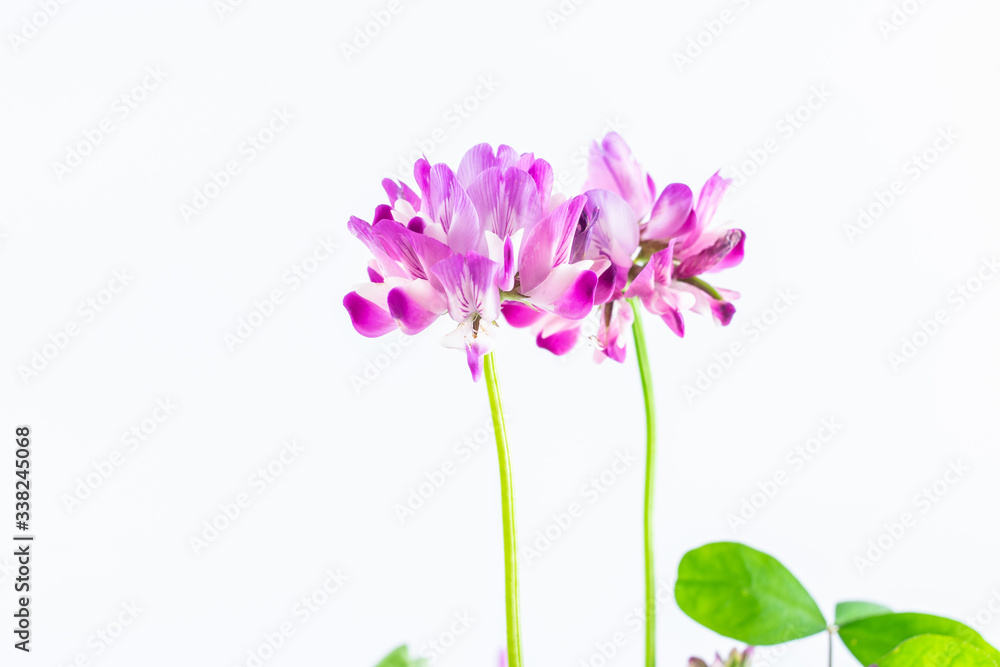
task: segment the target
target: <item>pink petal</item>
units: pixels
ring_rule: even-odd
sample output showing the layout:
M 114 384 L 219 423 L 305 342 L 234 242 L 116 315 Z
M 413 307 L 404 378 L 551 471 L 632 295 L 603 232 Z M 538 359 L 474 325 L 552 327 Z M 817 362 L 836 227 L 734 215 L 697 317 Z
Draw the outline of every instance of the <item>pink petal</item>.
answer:
M 520 156 L 518 152 L 510 146 L 502 144 L 503 145 L 498 146 L 497 153 L 496 166 L 498 166 L 505 171 L 512 166 L 519 160 Z
M 528 327 L 534 324 L 544 317 L 545 313 L 526 304 L 514 301 L 504 301 L 501 307 L 502 314 L 508 323 L 515 328 L 523 328 Z
M 647 297 L 651 295 L 660 287 L 665 287 L 671 285 L 672 281 L 674 246 L 673 241 L 668 247 L 653 254 L 640 272 L 632 282 L 626 293 L 626 297 Z
M 398 265 L 382 247 L 375 237 L 372 226 L 359 218 L 352 216 L 348 223 L 348 230 L 364 244 L 373 255 L 380 270 L 380 275 L 387 277 L 408 277 L 406 272 Z
M 538 347 L 545 349 L 558 356 L 564 355 L 571 351 L 578 341 L 580 332 L 579 328 L 573 328 L 560 331 L 549 336 L 545 336 L 541 331 L 536 337 L 536 343 Z
M 660 317 L 677 336 L 683 338 L 685 331 L 685 325 L 683 317 L 680 311 L 672 307 L 668 307 L 660 313 Z
M 505 238 L 517 231 L 538 220 L 541 216 L 541 210 L 534 182 L 526 172 L 512 168 L 504 172 L 494 167 L 485 170 L 479 174 L 467 188 L 469 196 L 476 209 L 482 229 L 492 231 L 501 238 Z
M 633 318 L 632 307 L 622 299 L 611 304 L 605 305 L 600 314 L 600 325 L 596 338 L 600 355 L 620 363 L 624 362 L 627 350 L 626 343 L 628 330 L 632 327 Z
M 741 263 L 744 257 L 744 246 L 746 235 L 742 230 L 731 230 L 738 232 L 740 236 L 737 245 L 711 268 L 706 272 L 717 272 L 727 268 L 735 267 Z
M 535 161 L 534 153 L 522 153 L 514 162 L 510 167 L 527 172 Z
M 719 301 L 714 299 L 710 299 L 710 306 L 713 317 L 723 326 L 728 326 L 735 314 L 735 305 L 727 301 Z
M 482 171 L 496 167 L 503 171 L 514 165 L 520 157 L 515 150 L 509 146 L 503 145 L 499 146 L 495 155 L 491 145 L 487 143 L 481 143 L 468 150 L 460 162 L 457 174 L 458 181 L 466 189 Z
M 516 261 L 514 249 L 513 239 L 509 236 L 504 239 L 503 254 L 502 275 L 499 286 L 500 289 L 506 291 L 513 289 L 516 275 Z
M 597 286 L 595 292 L 595 304 L 602 304 L 612 300 L 620 295 L 622 289 L 627 278 L 627 271 L 620 270 L 614 264 L 610 264 L 599 276 Z
M 732 182 L 732 179 L 723 179 L 717 171 L 706 183 L 701 190 L 695 210 L 698 220 L 699 225 L 703 228 L 707 227 L 715 215 L 716 211 L 724 196 L 726 191 Z
M 361 335 L 372 338 L 381 336 L 396 329 L 396 324 L 390 313 L 369 300 L 362 297 L 356 292 L 350 292 L 343 298 L 343 304 L 350 316 L 353 326 Z
M 596 209 L 588 210 L 586 203 L 574 230 L 569 259 L 570 264 L 585 260 L 590 253 L 596 220 L 595 214 L 599 212 Z
M 615 193 L 607 190 L 591 190 L 584 193 L 588 200 L 584 211 L 588 218 L 595 220 L 588 258 L 595 258 L 599 253 L 609 258 L 614 264 L 627 269 L 632 266 L 632 256 L 639 247 L 639 225 L 635 214 L 627 202 Z
M 459 182 L 464 187 L 468 187 L 480 173 L 488 169 L 496 166 L 496 160 L 492 146 L 487 143 L 482 143 L 472 147 L 467 151 L 461 160 L 458 169 L 457 175 Z
M 419 158 L 414 165 L 414 177 L 417 184 L 424 196 L 425 203 L 429 187 L 431 165 L 426 158 Z
M 408 223 L 407 228 L 419 234 L 423 234 L 427 226 L 426 222 L 421 216 L 416 216 L 411 219 Z
M 395 206 L 396 202 L 400 199 L 404 199 L 412 206 L 414 210 L 418 211 L 420 207 L 420 199 L 412 189 L 402 181 L 395 181 L 386 177 L 382 182 L 383 187 L 389 198 L 391 206 Z
M 405 334 L 412 335 L 419 333 L 432 324 L 446 309 L 445 299 L 425 280 L 416 280 L 390 290 L 387 297 L 387 303 L 390 314 L 398 324 Z
M 562 317 L 573 320 L 581 319 L 587 316 L 593 308 L 598 276 L 592 271 L 587 270 L 581 273 L 569 288 L 557 299 L 553 303 L 553 312 Z
M 492 351 L 492 341 L 486 336 L 473 337 L 466 346 L 467 362 L 474 382 L 478 382 L 482 376 L 483 365 L 482 360 L 485 355 Z
M 523 293 L 529 293 L 544 281 L 554 267 L 564 264 L 568 261 L 572 244 L 573 234 L 587 198 L 581 194 L 558 207 L 525 233 L 519 262 L 521 287 Z
M 399 265 L 405 269 L 410 279 L 431 279 L 430 267 L 453 253 L 449 247 L 425 235 L 414 232 L 400 223 L 393 220 L 383 220 L 373 225 L 373 236 L 389 256 Z
M 500 268 L 500 264 L 474 253 L 468 253 L 465 257 L 454 255 L 435 264 L 430 270 L 439 280 L 448 297 L 448 310 L 452 318 L 459 322 L 463 322 L 475 313 L 490 321 L 499 318 L 500 300 L 497 280 Z
M 588 179 L 584 186 L 584 190 L 597 189 L 610 190 L 623 198 L 632 207 L 637 218 L 642 219 L 647 215 L 653 202 L 652 181 L 634 158 L 626 142 L 617 133 L 611 132 L 606 135 L 601 143 L 594 142 L 590 154 Z
M 685 253 L 699 251 L 707 244 L 702 235 L 709 226 L 724 195 L 732 180 L 722 178 L 717 171 L 705 184 L 700 192 L 698 201 L 694 209 L 695 219 L 683 243 Z
M 680 236 L 689 230 L 695 223 L 695 219 L 692 215 L 693 194 L 690 188 L 684 184 L 676 183 L 667 186 L 660 195 L 653 207 L 650 218 L 643 230 L 643 239 L 669 240 L 674 237 Z
M 466 192 L 458 182 L 450 168 L 444 164 L 436 164 L 430 170 L 428 204 L 432 217 L 441 224 L 447 235 L 448 244 L 455 252 L 462 253 L 483 250 L 482 228 L 474 207 Z
M 692 308 L 697 314 L 710 315 L 723 326 L 727 326 L 731 321 L 735 313 L 735 306 L 727 300 L 719 301 L 699 288 L 684 282 L 677 282 L 674 287 L 679 291 L 683 291 L 693 296 L 694 302 Z M 719 289 L 718 292 L 726 299 L 734 299 L 739 297 L 738 293 Z
M 725 232 L 702 235 L 707 244 L 694 255 L 686 256 L 676 270 L 675 275 L 679 278 L 686 278 L 721 269 L 715 268 L 722 262 L 734 255 L 728 266 L 737 264 L 742 260 L 744 235 L 742 231 L 737 229 L 730 229 Z
M 531 166 L 528 170 L 529 174 L 535 182 L 542 213 L 548 212 L 554 180 L 554 174 L 551 166 L 546 160 L 538 159 Z

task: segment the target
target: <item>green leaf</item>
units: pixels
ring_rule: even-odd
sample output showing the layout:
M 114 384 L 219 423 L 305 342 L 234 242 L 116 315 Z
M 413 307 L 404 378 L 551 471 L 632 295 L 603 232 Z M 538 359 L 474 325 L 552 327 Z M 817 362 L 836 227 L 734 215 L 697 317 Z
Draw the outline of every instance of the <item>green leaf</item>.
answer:
M 954 638 L 940 635 L 928 634 L 918 636 L 905 641 L 889 653 L 877 661 L 878 667 L 997 667 L 997 662 L 981 651 L 969 644 Z
M 845 624 L 839 628 L 840 637 L 854 656 L 864 665 L 870 665 L 907 640 L 920 635 L 938 635 L 952 638 L 967 643 L 1000 663 L 1000 653 L 986 642 L 978 633 L 965 625 L 951 619 L 918 613 L 891 613 L 861 619 Z
M 771 556 L 738 543 L 722 542 L 705 545 L 687 553 L 680 563 L 675 591 L 675 597 L 681 609 L 695 621 L 724 636 L 753 645 L 772 645 L 806 637 L 824 631 L 827 624 L 817 604 L 794 576 L 779 562 Z
M 398 647 L 394 650 L 375 666 L 378 667 L 424 667 L 427 663 L 426 659 L 420 658 L 411 658 L 409 654 L 409 650 L 406 644 Z
M 860 601 L 850 601 L 837 604 L 835 614 L 835 625 L 842 626 L 855 621 L 874 616 L 888 614 L 892 613 L 891 609 L 881 605 L 873 603 Z

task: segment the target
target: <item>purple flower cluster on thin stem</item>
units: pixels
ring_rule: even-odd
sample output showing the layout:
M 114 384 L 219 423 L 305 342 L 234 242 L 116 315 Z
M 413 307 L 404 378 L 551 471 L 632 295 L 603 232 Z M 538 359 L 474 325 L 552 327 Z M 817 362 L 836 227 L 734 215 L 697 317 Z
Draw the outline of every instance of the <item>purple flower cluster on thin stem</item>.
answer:
M 743 259 L 745 234 L 739 229 L 716 230 L 709 227 L 730 182 L 716 173 L 704 184 L 696 201 L 691 188 L 679 182 L 668 185 L 657 195 L 653 179 L 636 161 L 624 140 L 613 132 L 591 148 L 588 179 L 584 187 L 587 202 L 574 239 L 574 248 L 581 257 L 605 258 L 611 263 L 599 277 L 599 284 L 611 287 L 594 295 L 598 313 L 595 359 L 625 360 L 628 331 L 634 318 L 624 299 L 636 297 L 649 312 L 661 318 L 677 336 L 685 336 L 684 311 L 708 314 L 721 324 L 727 326 L 736 310 L 732 302 L 740 296 L 734 291 L 714 288 L 700 276 L 738 265 Z M 558 355 L 566 354 L 580 342 L 582 323 L 533 309 L 521 303 L 509 302 L 501 306 L 508 322 L 517 327 L 533 327 L 538 345 Z
M 372 224 L 352 216 L 348 229 L 369 248 L 373 256 L 368 269 L 370 281 L 344 297 L 344 303 L 358 332 L 372 338 L 399 329 L 410 335 L 421 332 L 446 313 L 458 326 L 441 341 L 447 346 L 465 350 L 474 381 L 482 376 L 482 358 L 493 349 L 493 332 L 504 300 L 516 300 L 572 321 L 586 317 L 593 307 L 598 273 L 605 268 L 607 260 L 570 258 L 574 231 L 587 200 L 583 195 L 568 200 L 552 195 L 553 172 L 549 163 L 502 145 L 495 152 L 489 144 L 480 144 L 465 154 L 456 173 L 448 165 L 419 160 L 413 170 L 421 195 L 402 183 L 383 181 L 390 202 L 375 209 Z
M 652 501 L 654 488 L 655 426 L 651 371 L 639 311 L 641 307 L 663 320 L 676 335 L 685 336 L 685 311 L 708 315 L 724 326 L 732 320 L 738 293 L 713 286 L 702 277 L 737 265 L 743 260 L 745 235 L 740 229 L 711 229 L 712 221 L 730 183 L 716 172 L 702 187 L 696 200 L 691 187 L 675 182 L 659 191 L 621 136 L 611 132 L 592 146 L 587 180 L 582 193 L 570 198 L 553 193 L 553 170 L 549 162 L 505 146 L 476 145 L 465 154 L 456 170 L 420 159 L 413 168 L 419 194 L 403 182 L 383 180 L 389 203 L 377 206 L 370 222 L 352 216 L 348 229 L 371 251 L 367 281 L 344 297 L 344 304 L 358 333 L 373 338 L 399 329 L 409 336 L 419 333 L 446 314 L 457 327 L 441 340 L 444 345 L 463 350 L 474 381 L 485 375 L 497 437 L 503 504 L 508 639 L 507 656 L 511 667 L 521 667 L 513 510 L 513 486 L 493 357 L 494 332 L 501 317 L 514 328 L 531 328 L 539 347 L 562 356 L 587 339 L 582 334 L 585 319 L 596 315 L 595 360 L 625 361 L 629 329 L 634 336 L 646 410 L 647 456 L 644 515 L 646 610 L 646 666 L 655 667 L 655 587 L 652 539 Z

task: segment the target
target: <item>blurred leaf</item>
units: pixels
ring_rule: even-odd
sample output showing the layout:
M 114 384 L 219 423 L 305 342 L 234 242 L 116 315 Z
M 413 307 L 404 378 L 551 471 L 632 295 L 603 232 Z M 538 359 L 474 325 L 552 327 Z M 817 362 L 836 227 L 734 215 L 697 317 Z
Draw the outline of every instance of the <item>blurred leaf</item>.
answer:
M 842 626 L 855 621 L 874 616 L 888 614 L 892 613 L 892 610 L 884 606 L 874 603 L 859 601 L 850 601 L 837 604 L 835 614 L 835 625 Z
M 918 613 L 891 613 L 866 618 L 848 623 L 839 628 L 840 637 L 854 656 L 864 665 L 871 665 L 907 640 L 922 635 L 938 635 L 952 638 L 968 644 L 988 655 L 993 660 L 1000 663 L 1000 653 L 986 642 L 978 633 L 965 625 L 951 619 Z
M 997 662 L 981 651 L 969 644 L 954 638 L 940 635 L 927 634 L 918 636 L 907 640 L 877 661 L 878 667 L 997 667 Z
M 675 597 L 681 609 L 694 620 L 720 634 L 753 645 L 772 645 L 806 637 L 824 631 L 827 624 L 817 604 L 794 576 L 779 562 L 771 556 L 738 543 L 722 542 L 705 545 L 687 553 L 680 563 L 675 591 Z
M 408 646 L 402 645 L 397 648 L 376 665 L 376 667 L 424 667 L 427 663 L 426 659 L 420 658 L 410 658 Z

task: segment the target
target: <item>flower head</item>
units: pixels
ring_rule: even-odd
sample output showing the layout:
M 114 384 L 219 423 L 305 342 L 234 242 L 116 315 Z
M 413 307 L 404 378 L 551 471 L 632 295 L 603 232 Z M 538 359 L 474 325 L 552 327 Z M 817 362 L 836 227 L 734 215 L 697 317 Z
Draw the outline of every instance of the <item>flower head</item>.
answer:
M 624 299 L 637 299 L 650 312 L 660 317 L 677 336 L 685 336 L 685 311 L 710 315 L 723 326 L 728 325 L 736 311 L 732 303 L 740 294 L 712 286 L 701 277 L 737 265 L 743 260 L 745 233 L 738 229 L 713 229 L 710 225 L 730 183 L 716 172 L 702 188 L 696 201 L 690 186 L 679 183 L 668 184 L 657 196 L 654 181 L 636 161 L 624 140 L 614 132 L 592 145 L 584 206 L 572 241 L 571 258 L 593 260 L 598 279 L 594 295 L 598 332 L 592 339 L 597 349 L 595 359 L 623 361 L 633 314 Z M 580 338 L 579 317 L 570 322 L 560 321 L 558 310 L 553 315 L 530 317 L 521 308 L 504 306 L 503 313 L 512 326 L 533 326 L 538 345 L 557 354 L 566 354 Z
M 467 151 L 456 171 L 444 163 L 431 165 L 425 158 L 414 164 L 414 177 L 420 193 L 402 182 L 383 180 L 389 203 L 377 206 L 370 222 L 352 216 L 347 227 L 371 252 L 367 282 L 356 287 L 343 301 L 357 332 L 373 338 L 399 329 L 409 336 L 422 332 L 446 312 L 458 327 L 441 341 L 447 346 L 465 349 L 473 379 L 480 377 L 483 356 L 492 350 L 492 333 L 504 298 L 523 302 L 538 314 L 550 313 L 571 321 L 586 317 L 594 307 L 600 276 L 611 262 L 599 256 L 573 256 L 574 229 L 588 200 L 582 195 L 563 202 L 552 197 L 553 171 L 549 164 L 530 153 L 520 154 L 510 147 L 481 144 Z
M 638 163 L 633 156 L 630 148 L 621 136 L 614 132 L 610 132 L 599 142 L 594 142 L 591 148 L 588 166 L 588 177 L 584 190 L 602 189 L 615 193 L 625 200 L 633 210 L 638 219 L 642 219 L 648 216 L 655 197 L 655 186 L 653 180 Z
M 458 326 L 442 343 L 465 350 L 473 378 L 479 378 L 483 356 L 492 350 L 492 331 L 501 312 L 511 326 L 533 328 L 538 346 L 560 355 L 571 351 L 583 337 L 582 320 L 595 313 L 595 359 L 623 361 L 633 313 L 624 299 L 635 299 L 679 336 L 684 336 L 686 310 L 709 315 L 724 326 L 732 320 L 737 293 L 713 287 L 701 277 L 739 264 L 743 259 L 745 234 L 740 229 L 714 229 L 710 226 L 730 181 L 713 174 L 696 199 L 689 186 L 674 182 L 659 192 L 624 140 L 614 132 L 593 143 L 584 193 L 570 198 L 552 195 L 553 171 L 548 162 L 504 145 L 479 144 L 466 152 L 457 169 L 420 159 L 413 167 L 417 189 L 390 179 L 382 181 L 389 203 L 377 206 L 370 222 L 352 216 L 347 227 L 369 250 L 368 280 L 343 299 L 357 332 L 374 338 L 398 329 L 411 336 L 423 331 L 446 312 Z

